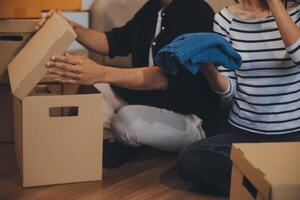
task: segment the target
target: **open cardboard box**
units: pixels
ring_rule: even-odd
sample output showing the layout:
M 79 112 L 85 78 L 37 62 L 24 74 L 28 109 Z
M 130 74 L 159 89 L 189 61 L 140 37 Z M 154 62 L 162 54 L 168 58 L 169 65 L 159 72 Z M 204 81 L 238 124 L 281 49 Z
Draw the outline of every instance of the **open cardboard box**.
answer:
M 15 142 L 16 156 L 24 187 L 38 186 L 67 183 L 102 180 L 102 135 L 101 102 L 102 98 L 100 94 L 71 95 L 55 94 L 49 92 L 37 86 L 40 81 L 47 73 L 46 64 L 53 55 L 61 55 L 64 51 L 76 38 L 76 34 L 64 18 L 54 13 L 52 18 L 48 20 L 44 27 L 37 33 L 33 37 L 9 65 L 8 68 L 14 101 Z M 73 112 L 59 114 L 58 111 L 66 108 L 70 108 Z
M 25 20 L 15 20 L 12 19 L 8 20 L 0 20 L 0 53 L 1 51 L 0 58 L 0 84 L 3 83 L 8 84 L 9 82 L 7 71 L 6 69 L 8 65 L 11 61 L 30 39 L 33 35 L 35 31 L 35 27 L 37 24 L 39 20 L 38 19 L 32 20 L 29 19 Z
M 30 19 L 37 18 L 41 18 L 41 4 L 40 0 L 0 0 L 0 19 L 27 19 L 32 18 Z
M 0 75 L 0 111 L 1 109 L 0 116 L 0 142 L 13 142 L 12 113 L 12 95 L 9 83 L 9 80 L 7 71 L 7 67 L 10 62 L 25 45 L 30 39 L 33 35 L 35 31 L 35 27 L 39 20 L 25 19 L 27 20 L 18 20 L 10 19 L 8 20 L 0 20 Z
M 234 144 L 232 148 L 231 157 L 233 164 L 230 200 L 300 200 L 300 154 L 299 156 L 300 148 L 300 142 L 291 142 L 289 143 L 269 143 L 247 144 Z

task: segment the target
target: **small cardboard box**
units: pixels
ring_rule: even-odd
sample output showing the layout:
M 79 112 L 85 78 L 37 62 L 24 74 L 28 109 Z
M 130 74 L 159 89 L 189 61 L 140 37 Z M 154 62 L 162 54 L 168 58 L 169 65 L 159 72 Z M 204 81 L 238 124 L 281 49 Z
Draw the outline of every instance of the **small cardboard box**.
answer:
M 76 37 L 75 33 L 68 23 L 59 15 L 55 14 L 52 18 L 48 20 L 44 27 L 37 33 L 33 37 L 10 64 L 8 68 L 14 98 L 15 146 L 17 162 L 19 167 L 24 187 L 91 181 L 102 180 L 102 135 L 101 102 L 102 98 L 100 94 L 72 95 L 50 94 L 36 86 L 40 80 L 44 77 L 47 72 L 45 65 L 53 55 L 61 55 L 68 46 L 73 42 Z M 60 113 L 59 111 L 66 108 L 71 108 L 72 113 Z
M 35 27 L 37 24 L 39 20 L 15 20 L 9 19 L 11 20 L 0 20 L 0 53 L 1 51 L 0 58 L 0 84 L 3 83 L 8 84 L 9 82 L 7 70 L 6 70 L 8 65 L 11 61 L 30 39 L 33 35 L 35 31 Z
M 0 19 L 27 19 L 32 18 L 30 19 L 36 18 L 40 18 L 41 16 L 41 7 L 40 0 L 0 0 Z
M 55 10 L 68 11 L 76 11 L 81 10 L 82 7 L 81 0 L 41 0 L 41 7 L 43 11 Z
M 248 144 L 234 144 L 232 148 L 231 157 L 233 164 L 231 190 L 230 200 L 300 200 L 300 154 L 299 156 L 300 149 L 300 142 L 291 142 L 289 143 L 270 143 Z
M 13 111 L 12 106 L 12 97 L 11 90 L 9 86 L 9 85 L 4 84 L 0 84 L 0 130 L 0 142 L 9 142 L 9 143 L 13 142 L 13 119 L 12 115 Z

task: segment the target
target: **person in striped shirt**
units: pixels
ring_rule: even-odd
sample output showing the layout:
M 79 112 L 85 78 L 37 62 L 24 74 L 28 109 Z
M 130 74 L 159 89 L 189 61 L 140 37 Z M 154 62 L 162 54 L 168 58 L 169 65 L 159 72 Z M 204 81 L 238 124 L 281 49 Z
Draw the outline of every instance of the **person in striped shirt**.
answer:
M 232 164 L 230 160 L 230 152 L 232 143 L 254 142 L 269 142 L 300 141 L 300 20 L 300 6 L 295 6 L 287 10 L 281 0 L 240 0 L 234 5 L 225 8 L 215 15 L 214 30 L 228 40 L 236 51 L 242 56 L 243 62 L 242 67 L 237 70 L 228 70 L 219 65 L 218 70 L 211 64 L 207 64 L 202 71 L 205 75 L 211 87 L 226 100 L 232 102 L 228 118 L 228 124 L 223 133 L 194 143 L 185 149 L 179 156 L 178 165 L 180 176 L 200 187 L 209 187 L 225 195 L 229 195 L 230 187 L 230 177 Z

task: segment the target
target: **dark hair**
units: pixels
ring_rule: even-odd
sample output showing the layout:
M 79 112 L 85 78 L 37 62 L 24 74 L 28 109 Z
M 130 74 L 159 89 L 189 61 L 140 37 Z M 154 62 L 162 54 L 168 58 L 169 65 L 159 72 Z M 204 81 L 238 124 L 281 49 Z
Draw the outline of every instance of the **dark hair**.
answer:
M 260 5 L 263 10 L 270 10 L 268 3 L 267 4 L 266 0 L 260 0 Z M 236 3 L 240 3 L 239 0 L 235 0 Z M 250 0 L 245 0 L 249 3 L 250 3 Z

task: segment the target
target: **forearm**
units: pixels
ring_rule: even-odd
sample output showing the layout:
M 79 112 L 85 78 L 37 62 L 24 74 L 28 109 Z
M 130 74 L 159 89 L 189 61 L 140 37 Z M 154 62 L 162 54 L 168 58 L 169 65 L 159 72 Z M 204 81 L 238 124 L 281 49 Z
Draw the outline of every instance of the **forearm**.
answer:
M 220 93 L 223 93 L 227 91 L 229 87 L 229 84 L 227 79 L 211 64 L 207 64 L 206 66 L 202 68 L 202 70 L 209 83 L 210 87 L 214 90 Z
M 108 41 L 106 37 L 105 33 L 90 29 L 85 28 L 77 24 L 74 27 L 75 32 L 77 33 L 77 41 L 84 46 L 89 49 L 95 52 L 100 53 L 106 55 L 109 53 L 109 48 Z
M 288 47 L 294 44 L 300 37 L 300 31 L 296 24 L 293 21 L 286 10 L 283 4 L 280 0 L 268 0 L 268 3 L 272 12 L 274 16 L 279 30 L 283 41 L 286 47 Z
M 163 90 L 167 88 L 168 84 L 168 82 L 165 76 L 158 67 L 153 66 L 153 67 L 136 68 L 132 69 L 124 68 L 106 67 L 103 73 L 103 70 L 102 72 L 101 79 L 98 80 L 99 83 L 109 83 L 109 84 L 129 89 L 138 90 Z

